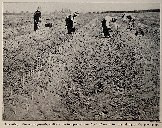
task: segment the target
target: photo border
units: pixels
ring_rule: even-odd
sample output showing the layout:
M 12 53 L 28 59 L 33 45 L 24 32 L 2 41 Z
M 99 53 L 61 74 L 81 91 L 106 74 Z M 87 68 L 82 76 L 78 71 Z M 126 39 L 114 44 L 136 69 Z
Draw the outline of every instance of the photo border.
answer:
M 121 0 L 81 0 L 83 1 L 77 0 L 46 0 L 48 1 L 42 0 L 37 1 L 27 0 L 29 1 L 21 0 L 14 0 L 16 1 L 10 0 L 1 0 L 1 11 L 2 9 L 1 16 L 1 23 L 0 21 L 1 29 L 1 33 L 2 33 L 0 37 L 2 42 L 0 45 L 0 59 L 1 57 L 0 69 L 1 73 L 0 74 L 0 81 L 1 83 L 0 94 L 2 94 L 0 97 L 1 104 L 0 105 L 0 115 L 1 113 L 0 120 L 0 126 L 4 127 L 5 128 L 19 127 L 23 128 L 30 127 L 55 127 L 55 126 L 59 128 L 64 127 L 100 127 L 124 127 L 129 127 L 133 126 L 137 128 L 140 127 L 155 127 L 162 126 L 162 122 L 161 124 L 162 118 L 162 97 L 161 99 L 162 95 L 161 91 L 162 89 L 162 80 L 160 79 L 160 121 L 117 121 L 93 121 L 4 121 L 2 120 L 3 104 L 3 40 L 3 16 L 3 2 L 65 2 L 72 3 L 70 2 L 79 3 L 160 3 L 160 78 L 162 77 L 162 67 L 161 69 L 162 63 L 161 59 L 162 57 L 161 33 L 162 28 L 161 15 L 161 8 L 162 8 L 161 4 L 161 0 Z M 46 124 L 44 123 L 51 124 L 55 123 L 55 125 L 47 125 L 37 126 L 37 124 Z M 30 126 L 28 125 L 23 125 L 23 123 L 30 124 Z M 154 126 L 150 126 L 153 124 L 158 124 L 157 126 L 153 125 Z M 13 124 L 15 123 L 17 125 L 10 125 L 8 124 Z M 108 125 L 103 125 L 103 124 L 107 124 Z M 90 125 L 85 125 L 88 124 Z M 146 125 L 149 124 L 151 125 Z

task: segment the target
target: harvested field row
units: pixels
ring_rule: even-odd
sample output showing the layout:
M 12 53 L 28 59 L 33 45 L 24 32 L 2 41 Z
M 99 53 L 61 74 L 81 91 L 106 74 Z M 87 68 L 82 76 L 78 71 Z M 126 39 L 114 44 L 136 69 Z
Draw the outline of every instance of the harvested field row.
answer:
M 77 20 L 77 31 L 72 35 L 67 35 L 64 22 L 64 18 L 65 14 L 61 14 L 60 18 L 53 20 L 54 24 L 51 29 L 42 28 L 35 33 L 33 32 L 21 34 L 19 33 L 12 36 L 12 38 L 8 38 L 8 34 L 4 34 L 3 47 L 3 66 L 3 94 L 4 108 L 3 119 L 6 120 L 159 120 L 159 106 L 160 80 L 159 76 L 160 66 L 159 60 L 160 52 L 160 38 L 157 26 L 153 28 L 149 27 L 149 22 L 147 27 L 148 33 L 143 37 L 135 36 L 133 31 L 131 32 L 125 29 L 126 25 L 120 19 L 117 23 L 121 24 L 119 34 L 113 33 L 111 38 L 102 38 L 101 27 L 101 21 L 105 14 L 95 14 L 88 13 L 84 14 L 80 14 Z M 158 32 L 155 34 L 150 34 L 154 31 Z M 4 31 L 10 31 L 4 27 Z M 58 14 L 52 14 L 57 17 Z M 27 25 L 28 30 L 30 31 Z

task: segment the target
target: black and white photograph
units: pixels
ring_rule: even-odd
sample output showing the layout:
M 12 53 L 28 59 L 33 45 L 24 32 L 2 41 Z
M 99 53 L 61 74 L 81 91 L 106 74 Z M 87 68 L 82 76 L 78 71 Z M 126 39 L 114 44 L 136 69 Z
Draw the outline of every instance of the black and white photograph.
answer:
M 3 37 L 2 39 L 3 47 L 3 111 L 1 116 L 3 121 L 160 121 L 160 3 L 122 3 L 64 2 L 3 2 L 3 11 L 2 15 L 3 19 L 2 31 Z

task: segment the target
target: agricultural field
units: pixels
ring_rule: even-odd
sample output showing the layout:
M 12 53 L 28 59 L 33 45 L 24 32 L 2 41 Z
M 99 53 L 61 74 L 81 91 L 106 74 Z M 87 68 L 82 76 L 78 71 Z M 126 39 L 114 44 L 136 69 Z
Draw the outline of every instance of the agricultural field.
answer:
M 65 24 L 65 18 L 68 14 L 61 12 L 55 12 L 48 14 L 43 14 L 40 29 L 34 33 L 33 14 L 28 13 L 22 14 L 4 14 L 3 17 L 3 102 L 4 106 L 3 110 L 3 120 L 15 120 L 72 120 L 159 120 L 160 79 L 160 12 L 131 13 L 138 21 L 144 25 L 145 36 L 134 36 L 135 30 L 131 31 L 126 29 L 126 24 L 120 18 L 117 22 L 120 24 L 119 33 L 112 32 L 111 38 L 102 38 L 102 31 L 101 20 L 107 15 L 120 17 L 122 13 L 81 13 L 77 16 L 76 30 L 74 34 L 68 36 Z M 51 28 L 45 28 L 44 25 L 46 17 L 50 19 L 53 25 Z

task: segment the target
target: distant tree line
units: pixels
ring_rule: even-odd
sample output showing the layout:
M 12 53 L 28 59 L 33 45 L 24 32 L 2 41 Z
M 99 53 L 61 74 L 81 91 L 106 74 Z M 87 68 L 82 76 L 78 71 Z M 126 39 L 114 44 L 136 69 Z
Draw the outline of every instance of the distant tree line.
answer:
M 104 11 L 100 13 L 137 13 L 150 12 L 160 12 L 160 9 L 151 9 L 147 10 L 140 10 L 126 11 Z
M 138 13 L 151 12 L 160 12 L 160 9 L 151 9 L 147 10 L 140 10 L 126 11 L 106 11 L 98 12 L 100 11 L 94 12 L 87 12 L 90 13 L 99 13 L 97 14 L 102 13 Z M 18 13 L 6 11 L 7 12 L 3 12 L 4 15 L 13 15 L 11 14 L 21 15 L 25 13 L 26 14 L 31 14 L 31 12 L 27 11 L 26 12 L 22 11 Z M 60 11 L 66 13 L 64 12 L 68 13 L 66 12 L 70 13 L 72 11 L 67 9 L 63 9 Z
M 21 15 L 26 14 L 30 14 L 32 13 L 28 11 L 24 12 L 26 11 L 16 12 L 12 12 L 6 11 L 2 13 L 5 15 Z

